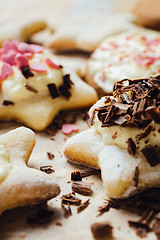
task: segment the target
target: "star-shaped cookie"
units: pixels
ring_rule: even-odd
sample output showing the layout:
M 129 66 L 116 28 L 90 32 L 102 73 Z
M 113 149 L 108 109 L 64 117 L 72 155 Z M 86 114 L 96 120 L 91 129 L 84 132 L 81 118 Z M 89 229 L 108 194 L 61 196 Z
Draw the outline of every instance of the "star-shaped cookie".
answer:
M 22 122 L 36 130 L 43 130 L 50 124 L 58 113 L 63 110 L 90 106 L 97 101 L 97 96 L 95 90 L 83 81 L 73 72 L 67 69 L 63 68 L 53 54 L 39 45 L 29 44 L 20 42 L 16 41 L 5 41 L 2 48 L 0 50 L 1 54 L 0 59 L 1 101 L 0 106 L 0 119 L 14 119 Z
M 52 198 L 58 195 L 60 191 L 59 187 L 55 180 L 52 176 L 45 173 L 29 167 L 27 165 L 29 158 L 35 144 L 35 137 L 34 132 L 27 128 L 21 127 L 0 136 L 0 193 L 1 197 L 0 206 L 0 214 L 5 210 L 19 206 L 30 204 L 35 204 Z
M 64 147 L 64 153 L 69 160 L 75 162 L 95 168 L 101 169 L 101 171 L 104 187 L 109 197 L 116 198 L 124 198 L 150 187 L 155 187 L 160 186 L 160 116 L 160 75 L 154 78 L 131 80 L 127 79 L 117 82 L 114 87 L 113 96 L 108 96 L 101 98 L 90 110 L 90 124 L 91 128 L 69 139 L 69 140 Z

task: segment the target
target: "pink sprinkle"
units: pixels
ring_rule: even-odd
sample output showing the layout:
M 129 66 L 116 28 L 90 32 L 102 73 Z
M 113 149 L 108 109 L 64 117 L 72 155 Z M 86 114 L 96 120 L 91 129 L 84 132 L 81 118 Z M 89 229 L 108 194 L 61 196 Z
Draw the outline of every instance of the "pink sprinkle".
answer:
M 43 46 L 42 46 L 35 44 L 31 44 L 29 45 L 34 53 L 39 53 L 43 52 L 43 48 L 44 50 Z
M 59 69 L 60 67 L 61 66 L 54 63 L 48 58 L 45 59 L 45 60 L 48 66 L 49 66 L 55 69 Z
M 11 65 L 11 66 L 15 65 L 15 58 L 16 54 L 14 50 L 9 50 L 7 53 L 3 54 L 1 58 L 3 62 L 5 62 Z
M 11 42 L 8 40 L 7 40 L 3 42 L 2 47 L 2 51 L 3 53 L 7 53 L 8 51 L 13 50 L 13 46 L 12 42 Z
M 29 61 L 27 57 L 19 53 L 18 53 L 15 58 L 15 61 L 19 69 L 22 67 L 24 67 L 28 65 Z
M 4 80 L 9 76 L 13 74 L 13 70 L 11 66 L 7 63 L 4 62 L 1 69 L 1 73 L 0 77 L 3 81 Z
M 18 51 L 23 54 L 23 53 L 32 52 L 33 52 L 33 51 L 30 45 L 26 43 L 22 42 L 18 45 Z
M 18 51 L 18 47 L 20 43 L 19 41 L 15 39 L 16 40 L 12 40 L 13 47 L 14 47 L 16 51 Z
M 62 126 L 62 130 L 63 134 L 67 135 L 73 133 L 71 132 L 75 132 L 79 131 L 79 127 L 77 125 L 71 124 L 63 124 Z
M 38 72 L 46 72 L 47 71 L 47 67 L 45 63 L 41 62 L 38 62 L 30 64 L 30 68 L 35 71 Z
M 115 49 L 119 47 L 119 45 L 114 42 L 109 42 L 110 45 Z
M 111 63 L 109 64 L 108 65 L 109 68 L 112 67 L 113 64 Z
M 27 52 L 29 53 L 24 53 L 23 56 L 27 57 L 29 60 L 33 55 L 33 53 Z

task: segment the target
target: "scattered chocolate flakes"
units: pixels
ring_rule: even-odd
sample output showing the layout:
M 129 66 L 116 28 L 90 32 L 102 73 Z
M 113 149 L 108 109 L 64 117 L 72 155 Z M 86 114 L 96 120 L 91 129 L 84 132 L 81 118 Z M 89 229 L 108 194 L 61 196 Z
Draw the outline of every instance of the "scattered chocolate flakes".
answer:
M 32 217 L 28 217 L 27 220 L 28 224 L 43 224 L 48 223 L 53 215 L 54 212 L 50 211 L 46 209 L 40 209 L 36 214 L 36 215 Z
M 160 155 L 156 150 L 155 148 L 150 145 L 148 145 L 144 147 L 141 151 L 149 164 L 150 164 L 151 167 L 153 167 L 160 163 Z
M 73 205 L 80 205 L 82 200 L 76 197 L 71 193 L 69 194 L 64 195 L 60 198 L 62 199 L 62 203 L 64 204 L 68 204 L 69 203 Z
M 54 99 L 60 96 L 60 93 L 59 93 L 57 88 L 55 84 L 53 83 L 47 85 L 50 93 L 53 99 Z
M 141 132 L 143 133 L 141 133 L 137 136 L 137 140 L 141 140 L 143 138 L 147 137 L 149 135 L 153 128 L 151 125 L 149 125 Z
M 131 227 L 135 228 L 136 232 L 137 235 L 143 238 L 146 237 L 148 232 L 150 232 L 150 229 L 147 224 L 133 221 L 128 221 L 130 227 Z
M 62 226 L 62 223 L 60 222 L 56 222 L 57 227 L 58 226 Z
M 103 222 L 101 222 L 92 224 L 91 226 L 91 230 L 94 238 L 105 237 L 112 237 L 112 232 L 113 228 L 109 222 L 107 221 Z
M 95 110 L 93 110 L 92 114 L 88 121 L 88 125 L 91 126 L 93 125 L 94 121 L 95 114 Z
M 28 84 L 26 84 L 25 87 L 26 89 L 35 93 L 38 93 L 38 91 L 34 88 Z
M 30 77 L 33 77 L 34 75 L 29 66 L 28 64 L 27 66 L 23 67 L 21 67 L 21 71 L 24 77 L 27 79 Z
M 70 78 L 70 76 L 71 75 L 67 74 L 63 76 L 63 82 L 65 86 L 69 89 L 70 89 L 72 85 L 74 85 Z
M 68 99 L 71 97 L 71 94 L 67 86 L 65 85 L 63 85 L 59 87 L 59 91 L 62 96 Z
M 41 165 L 40 170 L 48 174 L 50 174 L 54 172 L 54 170 L 51 165 L 46 165 L 48 166 L 42 166 Z
M 135 171 L 134 178 L 133 179 L 135 183 L 135 187 L 139 186 L 138 185 L 139 179 L 139 168 L 137 167 L 136 166 Z
M 47 152 L 47 155 L 50 160 L 53 160 L 55 156 L 53 153 L 49 152 Z
M 90 203 L 90 199 L 87 200 L 80 205 L 77 209 L 77 213 L 83 212 L 82 211 L 86 208 L 87 208 Z
M 66 207 L 62 202 L 61 206 L 64 212 L 64 216 L 67 218 L 71 216 L 72 215 L 71 206 L 70 208 L 70 203 L 66 204 L 68 205 Z
M 81 170 L 80 173 L 82 178 L 89 177 L 87 176 L 95 175 L 100 173 L 100 170 L 92 169 L 90 170 Z
M 11 105 L 15 105 L 13 104 L 15 103 L 9 100 L 4 100 L 3 103 L 3 105 L 7 106 Z
M 135 155 L 136 153 L 136 145 L 132 139 L 133 138 L 129 138 L 127 142 L 128 144 L 128 148 L 127 149 L 129 154 L 131 155 Z
M 80 171 L 75 171 L 71 173 L 71 180 L 74 181 L 81 181 L 82 179 L 82 177 Z
M 73 191 L 83 195 L 90 195 L 92 193 L 91 184 L 81 181 L 77 182 L 79 181 L 75 182 L 73 182 L 72 185 L 72 189 Z

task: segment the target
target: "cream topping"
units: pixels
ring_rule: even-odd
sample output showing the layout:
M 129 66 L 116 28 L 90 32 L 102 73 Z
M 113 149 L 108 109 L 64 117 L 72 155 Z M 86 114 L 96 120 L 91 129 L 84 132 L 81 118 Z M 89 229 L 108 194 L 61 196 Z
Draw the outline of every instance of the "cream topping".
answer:
M 136 151 L 140 152 L 141 149 L 145 147 L 146 143 L 144 142 L 147 141 L 147 144 L 154 146 L 160 143 L 160 135 L 159 131 L 160 127 L 158 123 L 157 122 L 154 126 L 155 130 L 150 132 L 150 133 L 147 137 L 143 138 L 137 143 L 136 136 L 142 132 L 144 130 L 142 129 L 141 129 L 133 127 L 122 127 L 118 125 L 106 127 L 101 127 L 101 123 L 98 118 L 97 113 L 95 113 L 94 121 L 93 124 L 92 128 L 94 128 L 102 137 L 102 139 L 105 145 L 116 145 L 120 147 L 122 149 L 127 149 L 128 143 L 127 145 L 127 141 L 130 137 L 134 141 L 137 147 L 139 146 L 138 150 Z M 105 97 L 102 97 L 97 103 L 92 106 L 89 112 L 90 117 L 91 117 L 93 110 L 97 108 L 101 107 L 108 104 L 105 104 Z M 113 137 L 113 136 L 116 132 L 116 138 Z M 117 99 L 115 98 L 114 98 L 115 100 Z
M 55 83 L 57 87 L 58 87 L 63 84 L 62 71 L 61 69 L 54 69 L 50 67 L 46 64 L 47 66 L 47 71 L 45 72 L 37 72 L 32 70 L 34 76 L 27 79 L 23 76 L 22 72 L 16 67 L 18 66 L 12 66 L 14 73 L 6 78 L 2 83 L 2 94 L 3 99 L 7 99 L 11 101 L 15 102 L 35 96 L 36 93 L 28 90 L 25 86 L 27 84 L 38 91 L 38 94 L 44 96 L 49 94 L 48 88 L 47 85 L 51 83 Z M 45 58 L 50 58 L 54 63 L 58 64 L 56 59 L 48 50 L 44 50 L 43 53 L 35 53 L 31 59 L 29 60 L 29 64 L 40 62 L 46 63 L 45 62 Z M 0 70 L 1 72 L 2 62 L 0 62 Z
M 120 80 L 126 78 L 132 79 L 145 77 L 154 76 L 158 74 L 160 69 L 160 34 L 153 31 L 132 31 L 124 33 L 118 35 L 107 38 L 93 54 L 89 63 L 89 68 L 90 74 L 94 76 L 94 80 L 99 87 L 103 88 L 107 92 L 111 92 L 113 89 L 113 85 L 118 79 Z

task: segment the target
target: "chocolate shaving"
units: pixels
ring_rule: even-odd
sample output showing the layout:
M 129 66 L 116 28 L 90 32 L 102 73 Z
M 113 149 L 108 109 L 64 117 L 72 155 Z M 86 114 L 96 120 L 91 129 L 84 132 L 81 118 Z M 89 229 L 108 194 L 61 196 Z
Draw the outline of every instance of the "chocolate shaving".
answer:
M 54 99 L 60 96 L 60 94 L 55 84 L 53 83 L 47 85 L 50 93 L 53 99 Z
M 80 182 L 76 181 L 78 182 L 73 182 L 72 185 L 72 189 L 73 191 L 83 195 L 90 195 L 92 193 L 91 184 L 81 181 Z
M 127 142 L 128 144 L 128 148 L 127 149 L 129 154 L 131 155 L 135 155 L 136 153 L 136 146 L 133 140 L 131 139 L 133 138 L 129 138 Z
M 150 164 L 151 167 L 153 167 L 160 163 L 160 155 L 156 150 L 155 148 L 150 145 L 148 145 L 141 150 L 141 151 L 144 156 L 149 164 Z
M 65 85 L 63 85 L 59 87 L 59 91 L 61 95 L 67 99 L 69 99 L 71 96 L 71 94 L 67 86 Z
M 64 216 L 67 218 L 71 216 L 72 216 L 72 211 L 71 210 L 70 203 L 66 204 L 68 205 L 66 207 L 62 202 L 61 206 L 64 212 Z
M 76 197 L 71 193 L 69 194 L 64 195 L 60 198 L 62 199 L 62 203 L 64 204 L 68 204 L 69 203 L 73 205 L 80 205 L 82 200 Z
M 71 173 L 71 180 L 74 181 L 81 181 L 82 179 L 82 177 L 80 171 L 75 171 Z
M 13 104 L 15 103 L 9 100 L 4 100 L 3 103 L 3 105 L 7 106 L 11 105 L 15 105 Z
M 94 121 L 95 114 L 95 110 L 93 110 L 93 111 L 90 118 L 89 117 L 88 125 L 91 126 L 93 125 Z
M 29 66 L 29 65 L 24 66 L 26 67 L 21 67 L 21 71 L 24 77 L 27 79 L 30 77 L 33 77 L 34 75 Z
M 50 174 L 54 172 L 54 170 L 51 165 L 46 165 L 48 166 L 42 166 L 41 165 L 40 170 L 48 174 Z
M 135 181 L 135 187 L 139 186 L 138 185 L 139 179 L 139 168 L 137 167 L 136 166 L 133 180 Z
M 26 89 L 35 93 L 38 93 L 38 91 L 34 88 L 28 84 L 26 84 L 25 87 Z
M 103 222 L 101 222 L 92 224 L 91 226 L 91 230 L 94 238 L 107 237 L 112 237 L 112 232 L 113 228 L 109 222 L 107 221 Z
M 151 132 L 153 127 L 150 125 L 148 125 L 142 132 L 142 134 L 141 132 L 138 136 L 137 134 L 137 139 L 138 141 L 142 139 L 143 138 L 147 137 L 150 133 Z
M 53 160 L 55 156 L 53 153 L 49 152 L 47 152 L 47 155 L 50 160 Z
M 70 89 L 72 85 L 74 85 L 70 78 L 70 76 L 71 75 L 67 74 L 63 76 L 63 82 L 65 86 L 69 89 Z
M 83 178 L 93 175 L 99 174 L 101 172 L 98 170 L 93 169 L 91 170 L 81 170 L 80 173 L 82 178 Z
M 80 205 L 77 209 L 77 213 L 79 213 L 83 211 L 83 210 L 87 208 L 90 203 L 90 199 L 87 200 Z
M 115 131 L 113 135 L 112 134 L 112 138 L 114 141 L 117 137 L 118 131 Z

